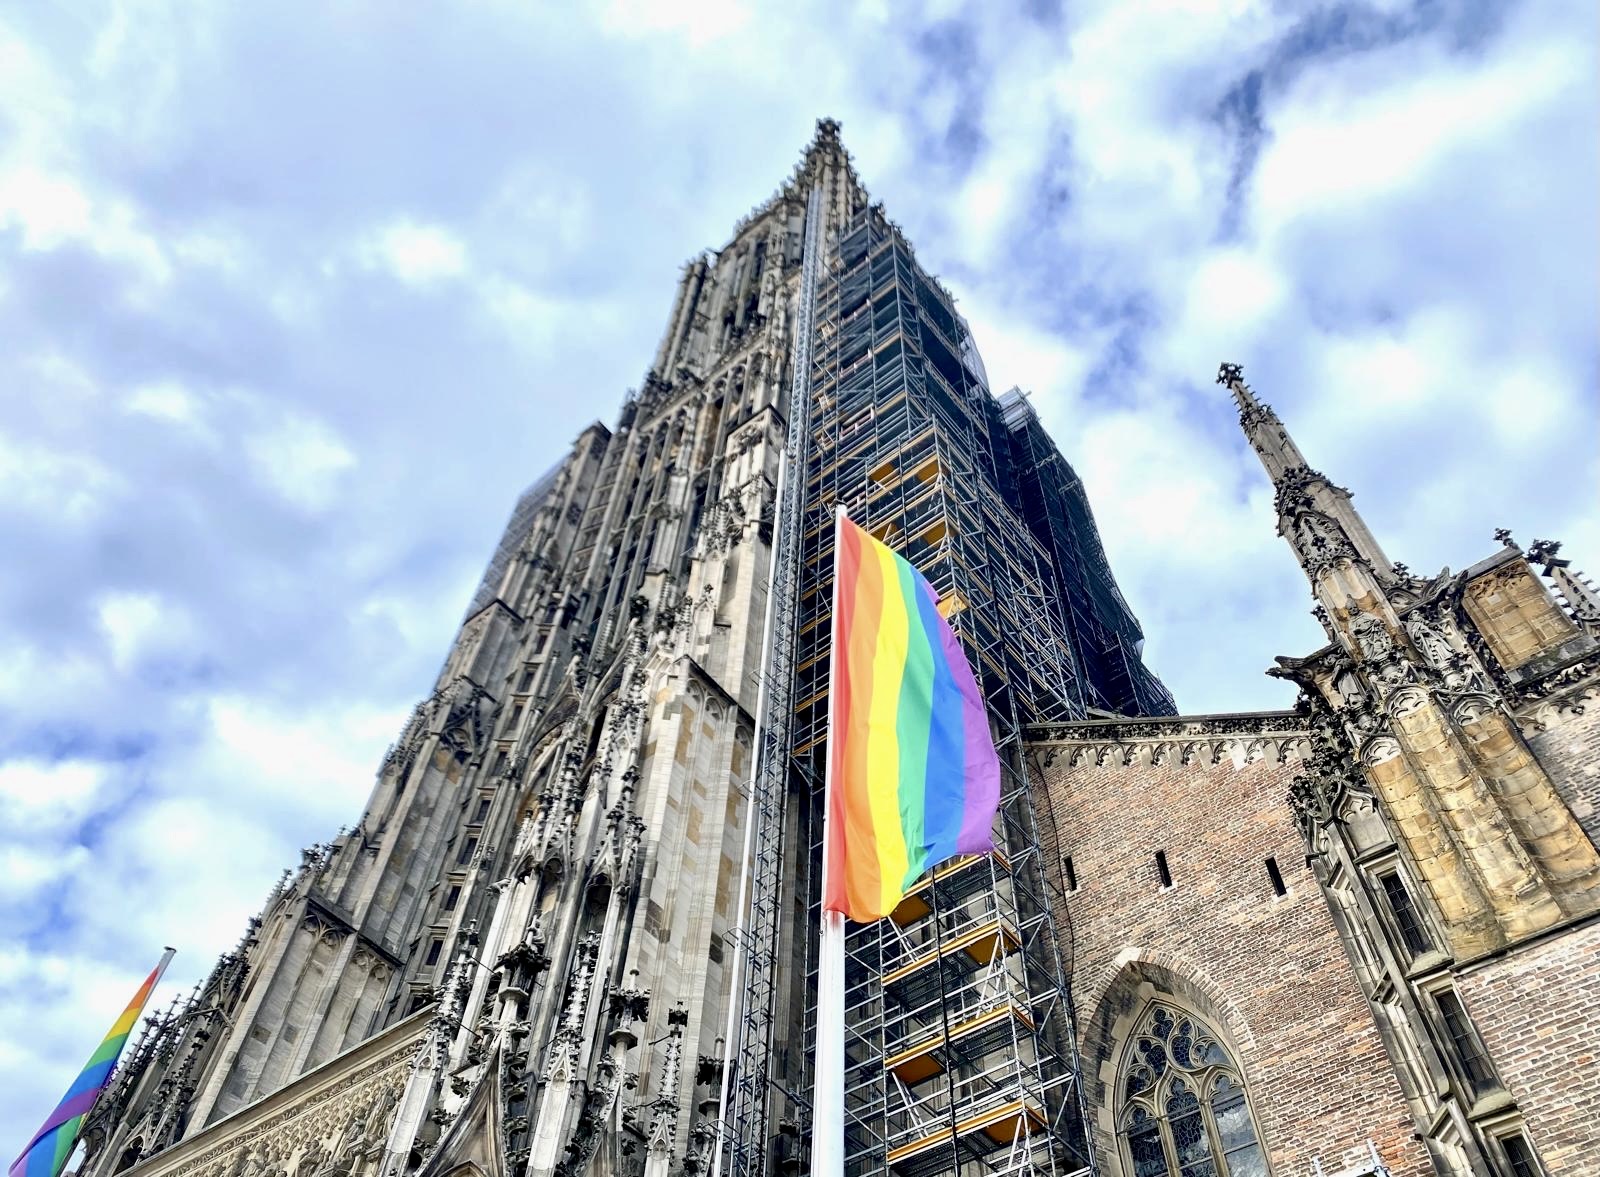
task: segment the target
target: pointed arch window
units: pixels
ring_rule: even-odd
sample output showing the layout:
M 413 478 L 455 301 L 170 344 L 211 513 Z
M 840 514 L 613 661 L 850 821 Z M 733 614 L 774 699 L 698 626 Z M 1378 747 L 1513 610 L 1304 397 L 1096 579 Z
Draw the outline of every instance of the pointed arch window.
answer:
M 1248 1106 L 1239 1069 L 1217 1034 L 1193 1013 L 1155 1001 L 1144 1009 L 1118 1071 L 1118 1128 L 1129 1177 L 1266 1177 L 1268 1170 Z

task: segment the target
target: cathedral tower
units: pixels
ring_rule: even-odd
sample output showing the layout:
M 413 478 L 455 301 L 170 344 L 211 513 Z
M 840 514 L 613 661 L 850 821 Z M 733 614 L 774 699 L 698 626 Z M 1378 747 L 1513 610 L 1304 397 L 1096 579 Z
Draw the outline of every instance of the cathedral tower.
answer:
M 595 423 L 520 500 L 433 688 L 386 755 L 361 820 L 287 871 L 241 942 L 192 996 L 155 1020 L 92 1115 L 84 1174 L 193 1172 L 208 1177 L 358 1177 L 469 1172 L 511 1177 L 785 1171 L 804 1161 L 817 753 L 823 736 L 829 554 L 817 522 L 838 501 L 907 553 L 940 589 L 976 665 L 1012 769 L 1001 856 L 954 869 L 888 926 L 858 935 L 853 995 L 852 1165 L 925 1177 L 1009 1153 L 1016 1165 L 1068 1174 L 1085 1166 L 1064 974 L 1017 735 L 1022 721 L 1170 708 L 1170 696 L 1138 659 L 1139 629 L 1108 572 L 1081 489 L 1020 396 L 992 397 L 967 325 L 860 184 L 832 121 L 824 121 L 788 181 L 740 222 L 728 243 L 685 266 L 654 360 L 611 428 Z M 1008 1011 L 954 1048 L 928 1036 L 973 1016 L 981 1000 Z M 1042 498 L 1075 487 L 1067 508 Z

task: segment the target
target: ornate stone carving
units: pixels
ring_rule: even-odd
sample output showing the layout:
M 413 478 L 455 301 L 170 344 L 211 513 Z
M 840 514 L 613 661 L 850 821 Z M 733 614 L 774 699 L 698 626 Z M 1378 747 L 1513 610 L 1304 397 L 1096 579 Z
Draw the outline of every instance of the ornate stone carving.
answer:
M 1409 688 L 1399 692 L 1389 700 L 1388 709 L 1391 716 L 1397 719 L 1410 715 L 1424 706 L 1428 700 L 1427 692 L 1419 688 Z
M 480 755 L 487 743 L 490 734 L 488 711 L 493 702 L 483 688 L 463 677 L 458 677 L 436 695 L 432 705 L 433 720 L 439 725 L 439 742 L 462 759 L 473 759 Z
M 1314 845 L 1317 832 L 1337 817 L 1346 798 L 1352 794 L 1369 795 L 1369 789 L 1356 763 L 1354 754 L 1339 718 L 1309 693 L 1302 693 L 1301 704 L 1308 712 L 1309 730 L 1309 754 L 1305 761 L 1306 771 L 1296 776 L 1291 783 L 1288 799 L 1296 823 L 1308 845 Z
M 1286 481 L 1280 484 L 1280 514 L 1289 517 L 1279 528 L 1295 549 L 1306 572 L 1314 578 L 1341 560 L 1355 560 L 1355 549 L 1341 527 L 1326 515 L 1305 508 L 1304 503 L 1310 502 L 1293 484 Z M 1323 479 L 1309 471 L 1299 472 L 1291 471 L 1290 476 L 1299 473 Z
M 406 1040 L 331 1081 L 319 1074 L 308 1077 L 311 1086 L 302 1099 L 272 1105 L 278 1110 L 247 1109 L 226 1121 L 224 1130 L 209 1135 L 198 1151 L 184 1142 L 146 1162 L 142 1172 L 153 1177 L 176 1177 L 180 1174 L 197 1174 L 203 1177 L 342 1177 L 352 1171 L 356 1160 L 373 1161 L 380 1152 L 392 1122 L 414 1042 Z
M 582 1043 L 582 1027 L 585 1019 L 598 953 L 600 937 L 598 932 L 588 932 L 578 944 L 572 969 L 569 978 L 566 1004 L 559 1025 L 552 1037 L 547 1055 L 544 1077 L 547 1082 L 569 1082 L 579 1077 L 578 1064 Z
M 1453 717 L 1457 723 L 1465 725 L 1476 722 L 1497 709 L 1496 703 L 1490 698 L 1480 695 L 1471 695 L 1457 703 L 1452 712 Z
M 647 1136 L 646 1148 L 653 1153 L 666 1153 L 670 1151 L 676 1129 L 681 1075 L 683 1036 L 688 1019 L 688 1012 L 680 1004 L 668 1013 L 669 1032 L 665 1052 L 661 1082 L 658 1095 L 651 1103 L 652 1115 Z
M 415 706 L 399 738 L 388 750 L 380 768 L 380 776 L 403 778 L 410 770 L 427 736 L 429 715 L 433 698 L 429 697 Z
M 1159 748 L 1183 764 L 1205 763 L 1218 764 L 1230 756 L 1268 758 L 1282 764 L 1301 754 L 1305 741 L 1301 718 L 1292 714 L 1267 714 L 1252 716 L 1183 717 L 1108 721 L 1085 721 L 1037 728 L 1033 741 L 1042 767 L 1049 767 L 1061 755 L 1073 765 L 1091 764 L 1132 764 L 1135 757 L 1148 754 L 1153 762 Z
M 1362 763 L 1373 766 L 1384 763 L 1401 755 L 1401 751 L 1398 741 L 1390 736 L 1379 736 L 1367 742 L 1362 749 Z
M 1568 612 L 1580 627 L 1593 634 L 1600 628 L 1600 593 L 1588 579 L 1570 568 L 1571 562 L 1557 556 L 1562 546 L 1560 542 L 1536 539 L 1524 557 L 1532 565 L 1542 565 L 1542 574 L 1553 582 L 1560 598 L 1565 604 Z

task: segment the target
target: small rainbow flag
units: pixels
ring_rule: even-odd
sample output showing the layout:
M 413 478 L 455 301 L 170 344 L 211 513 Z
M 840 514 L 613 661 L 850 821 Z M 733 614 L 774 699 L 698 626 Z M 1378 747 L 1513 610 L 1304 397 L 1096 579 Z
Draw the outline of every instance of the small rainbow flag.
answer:
M 958 854 L 989 852 L 999 793 L 999 767 L 981 694 L 959 643 L 939 609 L 939 596 L 913 566 L 840 513 L 836 535 L 834 631 L 829 749 L 828 858 L 823 908 L 865 923 L 891 913 L 924 870 Z
M 59 1177 L 75 1147 L 83 1121 L 106 1084 L 121 1052 L 150 995 L 173 956 L 175 950 L 168 948 L 159 963 L 146 979 L 61 1101 L 10 1168 L 8 1177 Z

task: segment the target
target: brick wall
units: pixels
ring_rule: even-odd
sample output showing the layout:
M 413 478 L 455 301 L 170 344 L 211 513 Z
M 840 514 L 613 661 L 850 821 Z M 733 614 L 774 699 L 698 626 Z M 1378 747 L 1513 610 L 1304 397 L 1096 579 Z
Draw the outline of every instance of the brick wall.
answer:
M 1528 745 L 1551 778 L 1556 788 L 1592 841 L 1600 845 L 1600 699 L 1586 700 L 1581 713 L 1556 713 L 1553 708 L 1545 719 L 1547 727 L 1528 736 Z
M 1369 1137 L 1397 1177 L 1434 1172 L 1357 983 L 1284 801 L 1295 766 L 1277 763 L 1279 743 L 1247 737 L 1228 746 L 1217 765 L 1207 744 L 1184 765 L 1181 739 L 1168 745 L 1164 757 L 1148 742 L 1103 755 L 1065 743 L 1036 745 L 1034 752 L 1046 789 L 1040 818 L 1052 863 L 1070 852 L 1079 888 L 1064 899 L 1064 921 L 1072 926 L 1073 984 L 1085 1078 L 1104 1173 L 1121 1172 L 1109 1106 L 1118 1050 L 1143 999 L 1156 990 L 1173 993 L 1227 1034 L 1244 1074 L 1258 1128 L 1277 1174 L 1310 1174 L 1315 1158 L 1332 1174 L 1364 1157 Z M 1276 899 L 1264 861 L 1274 857 L 1290 892 Z M 1164 851 L 1174 882 L 1162 889 L 1154 855 Z M 1051 729 L 1055 739 L 1076 729 Z
M 1600 1171 L 1600 922 L 1523 947 L 1457 975 L 1457 987 L 1500 1077 L 1522 1111 L 1530 1137 L 1552 1177 L 1591 1177 Z

